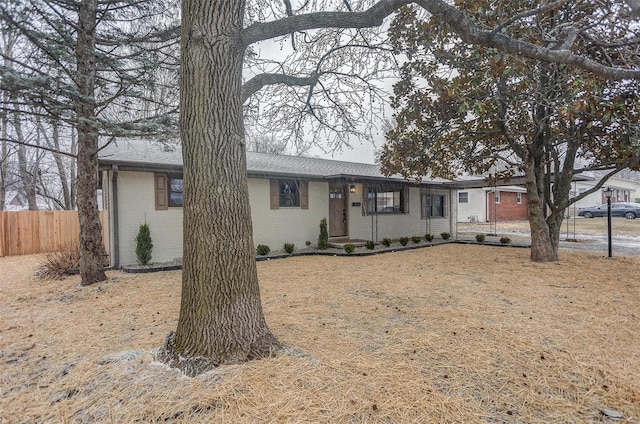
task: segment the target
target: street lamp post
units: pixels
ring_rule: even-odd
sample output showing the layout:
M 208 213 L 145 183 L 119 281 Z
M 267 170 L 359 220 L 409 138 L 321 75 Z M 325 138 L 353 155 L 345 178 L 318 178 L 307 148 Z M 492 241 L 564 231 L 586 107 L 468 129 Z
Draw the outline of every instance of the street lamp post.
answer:
M 602 191 L 607 200 L 607 208 L 608 230 L 608 257 L 611 258 L 612 256 L 612 233 L 611 210 L 611 197 L 613 193 L 612 188 L 608 187 Z

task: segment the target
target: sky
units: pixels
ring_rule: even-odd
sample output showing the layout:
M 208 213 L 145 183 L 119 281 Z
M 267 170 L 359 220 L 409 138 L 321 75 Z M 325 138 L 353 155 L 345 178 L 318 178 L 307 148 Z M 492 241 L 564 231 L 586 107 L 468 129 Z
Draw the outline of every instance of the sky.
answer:
M 365 163 L 371 164 L 375 163 L 375 150 L 380 148 L 383 143 L 382 137 L 380 137 L 380 141 L 377 141 L 375 145 L 369 141 L 357 142 L 352 143 L 351 148 L 345 148 L 341 151 L 330 153 L 325 153 L 319 148 L 315 147 L 310 150 L 307 156 L 343 161 Z

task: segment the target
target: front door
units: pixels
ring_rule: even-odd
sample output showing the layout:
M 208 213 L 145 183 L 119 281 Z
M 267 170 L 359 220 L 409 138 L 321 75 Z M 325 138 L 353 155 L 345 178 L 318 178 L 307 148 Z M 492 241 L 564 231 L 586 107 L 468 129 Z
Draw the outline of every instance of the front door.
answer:
M 339 184 L 330 184 L 329 189 L 329 237 L 347 236 L 347 195 L 346 186 Z

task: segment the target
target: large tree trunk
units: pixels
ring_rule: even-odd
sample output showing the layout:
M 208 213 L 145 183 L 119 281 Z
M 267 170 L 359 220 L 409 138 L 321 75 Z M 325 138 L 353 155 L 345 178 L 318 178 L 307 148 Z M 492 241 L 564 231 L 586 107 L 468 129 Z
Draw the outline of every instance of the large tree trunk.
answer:
M 236 363 L 271 355 L 278 344 L 268 328 L 262 311 L 255 258 L 246 174 L 246 162 L 241 97 L 241 79 L 243 51 L 239 43 L 244 7 L 244 1 L 183 0 L 182 4 L 180 125 L 184 163 L 184 241 L 182 299 L 177 330 L 169 336 L 159 358 L 193 376 L 221 363 Z
M 76 53 L 77 67 L 77 80 L 79 95 L 75 101 L 75 109 L 78 121 L 77 125 L 78 139 L 77 170 L 77 181 L 78 209 L 80 232 L 80 265 L 81 285 L 87 285 L 106 280 L 104 269 L 104 250 L 97 202 L 98 170 L 97 164 L 98 134 L 96 126 L 95 103 L 94 95 L 96 76 L 95 51 L 95 36 L 97 0 L 83 0 L 79 6 Z
M 530 224 L 531 234 L 531 260 L 535 262 L 549 262 L 558 260 L 558 246 L 560 226 L 554 229 L 556 231 L 555 238 L 550 230 L 546 217 L 546 210 L 547 206 L 544 195 L 544 170 L 542 165 L 537 164 L 534 158 L 530 154 L 525 157 L 524 163 L 526 171 L 526 182 L 528 205 L 528 219 Z

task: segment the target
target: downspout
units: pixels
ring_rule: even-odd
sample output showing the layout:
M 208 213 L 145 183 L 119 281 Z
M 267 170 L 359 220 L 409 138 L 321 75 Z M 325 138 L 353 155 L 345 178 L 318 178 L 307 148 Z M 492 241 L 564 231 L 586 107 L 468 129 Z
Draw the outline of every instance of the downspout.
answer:
M 113 233 L 112 237 L 113 243 L 113 260 L 112 267 L 116 269 L 119 268 L 119 237 L 118 214 L 118 194 L 117 185 L 118 169 L 118 165 L 112 165 L 112 199 L 111 203 L 112 213 L 112 221 Z

